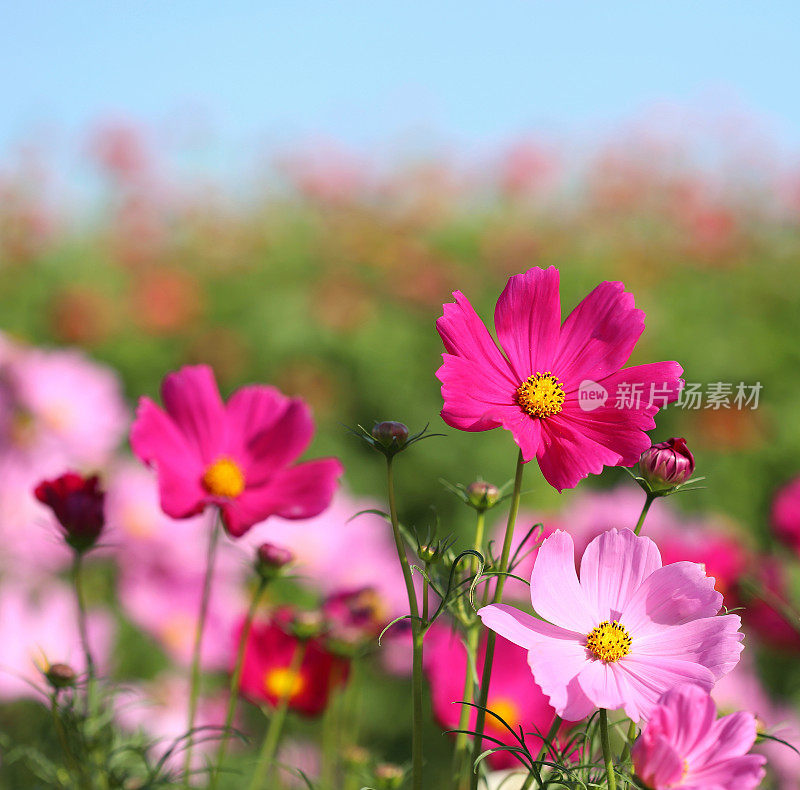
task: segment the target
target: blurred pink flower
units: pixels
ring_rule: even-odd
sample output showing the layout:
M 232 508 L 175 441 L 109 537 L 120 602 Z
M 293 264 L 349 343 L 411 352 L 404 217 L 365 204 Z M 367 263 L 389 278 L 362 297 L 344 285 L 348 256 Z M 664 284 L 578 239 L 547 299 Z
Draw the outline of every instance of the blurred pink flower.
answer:
M 791 481 L 779 490 L 772 503 L 771 518 L 775 535 L 784 543 L 800 555 L 800 476 Z
M 45 684 L 39 669 L 44 663 L 68 663 L 79 676 L 85 672 L 86 668 L 78 630 L 75 597 L 71 588 L 59 582 L 52 582 L 34 593 L 26 587 L 6 580 L 0 588 L 0 620 L 4 635 L 0 643 L 0 698 L 39 697 L 31 683 L 42 689 Z M 101 672 L 108 667 L 112 637 L 111 618 L 103 611 L 90 611 L 87 624 L 92 655 Z
M 543 735 L 547 733 L 554 719 L 555 713 L 539 686 L 531 680 L 526 650 L 501 637 L 496 640 L 492 678 L 487 705 L 490 710 L 502 717 L 513 730 L 518 731 L 521 725 L 526 734 L 538 731 Z M 458 729 L 464 695 L 464 686 L 467 669 L 466 649 L 460 639 L 444 625 L 435 625 L 425 637 L 425 671 L 430 684 L 433 713 L 440 726 L 448 730 Z M 486 716 L 486 734 L 509 746 L 518 743 L 503 725 L 492 716 Z M 488 758 L 494 768 L 504 768 L 519 765 L 519 761 L 509 752 L 497 752 Z M 543 742 L 533 736 L 528 744 L 531 751 L 538 751 Z M 480 678 L 483 666 L 484 640 L 477 663 L 477 673 Z M 472 708 L 468 729 L 475 729 L 476 711 Z M 483 748 L 491 748 L 497 744 L 486 742 Z
M 166 376 L 162 385 L 163 410 L 147 397 L 141 398 L 130 436 L 133 452 L 146 464 L 158 470 L 162 510 L 175 519 L 197 515 L 210 505 L 218 506 L 226 529 L 234 537 L 239 537 L 260 521 L 275 515 L 294 520 L 315 517 L 328 506 L 344 468 L 333 458 L 294 463 L 310 443 L 314 428 L 309 408 L 301 399 L 290 399 L 271 386 L 253 385 L 238 389 L 225 405 L 210 366 L 188 366 Z
M 764 775 L 764 756 L 749 754 L 756 737 L 756 721 L 751 713 L 739 712 L 717 719 L 716 707 L 708 692 L 696 685 L 684 684 L 670 689 L 660 699 L 632 750 L 635 774 L 652 790 L 695 790 L 699 788 L 718 790 L 752 790 L 759 785 Z
M 618 282 L 601 282 L 572 312 L 562 324 L 558 269 L 534 268 L 510 278 L 495 307 L 495 324 L 499 347 L 465 296 L 456 290 L 454 303 L 447 303 L 436 325 L 444 345 L 443 364 L 437 372 L 444 402 L 442 417 L 449 426 L 466 431 L 482 431 L 503 427 L 511 433 L 526 463 L 536 458 L 546 480 L 559 491 L 573 487 L 590 473 L 599 474 L 605 466 L 632 466 L 652 443 L 645 432 L 655 427 L 654 416 L 665 404 L 675 400 L 683 384 L 681 366 L 671 361 L 623 368 L 644 329 L 644 312 L 635 308 L 633 296 Z M 626 397 L 626 392 L 635 390 L 641 397 Z M 594 399 L 584 400 L 584 387 Z
M 627 531 L 609 530 L 591 541 L 580 562 L 580 581 L 576 573 L 573 540 L 569 534 L 559 530 L 545 540 L 538 553 L 531 578 L 531 603 L 542 621 L 504 603 L 485 607 L 478 612 L 486 626 L 529 651 L 528 658 L 533 675 L 559 714 L 569 720 L 581 720 L 596 708 L 621 709 L 634 721 L 646 718 L 662 692 L 683 681 L 693 681 L 710 690 L 716 680 L 734 667 L 742 649 L 739 616 L 733 615 L 717 616 L 723 601 L 700 565 L 686 562 L 663 565 L 655 542 Z
M 133 732 L 141 732 L 158 743 L 153 746 L 153 755 L 159 759 L 187 730 L 186 714 L 189 698 L 189 685 L 185 677 L 167 674 L 138 686 L 129 686 L 116 697 L 116 718 L 121 727 Z M 210 729 L 196 733 L 191 768 L 199 772 L 193 779 L 192 784 L 204 783 L 208 778 L 201 770 L 217 747 L 219 735 L 225 720 L 227 704 L 225 694 L 214 698 L 203 698 L 199 700 L 195 723 L 195 727 Z M 166 766 L 175 771 L 182 771 L 185 751 L 179 747 L 167 761 Z

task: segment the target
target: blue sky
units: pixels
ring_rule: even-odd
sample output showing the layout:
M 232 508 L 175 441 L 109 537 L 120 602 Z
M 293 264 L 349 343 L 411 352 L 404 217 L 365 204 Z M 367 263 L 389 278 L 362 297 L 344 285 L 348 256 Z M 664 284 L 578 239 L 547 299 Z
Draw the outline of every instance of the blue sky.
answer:
M 28 0 L 6 5 L 0 25 L 0 150 L 41 125 L 51 124 L 62 132 L 77 134 L 100 116 L 127 116 L 156 125 L 192 113 L 207 119 L 215 135 L 231 144 L 256 138 L 282 145 L 309 136 L 328 136 L 355 147 L 369 146 L 398 135 L 436 136 L 463 146 L 489 145 L 536 129 L 557 133 L 604 130 L 654 104 L 734 106 L 758 116 L 778 141 L 800 148 L 800 103 L 798 99 L 800 4 L 793 0 L 758 3 L 753 0 L 644 0 L 579 2 L 567 0 L 349 2 L 160 0 Z

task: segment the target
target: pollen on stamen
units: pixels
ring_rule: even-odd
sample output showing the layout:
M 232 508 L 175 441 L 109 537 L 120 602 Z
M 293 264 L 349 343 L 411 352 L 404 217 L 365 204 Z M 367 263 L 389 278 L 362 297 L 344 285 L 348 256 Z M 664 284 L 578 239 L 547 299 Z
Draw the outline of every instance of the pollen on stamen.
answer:
M 520 385 L 515 394 L 515 399 L 518 405 L 529 415 L 536 418 L 545 418 L 559 413 L 562 409 L 565 398 L 563 387 L 559 379 L 549 371 L 545 372 L 538 372 L 530 376 Z
M 606 662 L 615 662 L 629 654 L 632 640 L 626 628 L 617 621 L 603 621 L 587 635 L 586 647 L 598 658 Z
M 244 473 L 238 464 L 230 458 L 224 456 L 217 459 L 206 471 L 202 479 L 203 486 L 211 495 L 229 498 L 237 497 L 242 493 L 245 487 Z

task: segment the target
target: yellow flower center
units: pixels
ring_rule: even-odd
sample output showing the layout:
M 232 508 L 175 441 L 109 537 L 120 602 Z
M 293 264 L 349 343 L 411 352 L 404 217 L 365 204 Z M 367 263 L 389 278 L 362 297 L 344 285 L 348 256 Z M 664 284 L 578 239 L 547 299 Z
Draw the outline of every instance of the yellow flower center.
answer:
M 617 621 L 603 621 L 587 635 L 587 648 L 598 658 L 606 662 L 616 662 L 630 652 L 631 638 L 626 628 Z
M 516 402 L 526 413 L 535 418 L 543 418 L 560 413 L 565 399 L 565 394 L 561 383 L 558 378 L 549 372 L 537 373 L 528 377 L 518 388 L 515 395 Z
M 268 671 L 264 677 L 264 686 L 267 692 L 279 699 L 283 699 L 290 700 L 297 696 L 303 689 L 305 685 L 305 680 L 299 672 L 286 667 L 276 667 Z
M 203 485 L 208 492 L 216 496 L 234 498 L 238 496 L 243 492 L 245 485 L 244 475 L 237 463 L 228 457 L 223 456 L 217 459 L 206 471 L 202 479 Z
M 511 700 L 507 699 L 499 699 L 490 701 L 489 706 L 493 713 L 501 717 L 511 728 L 516 728 L 520 721 L 519 713 L 517 705 Z M 502 728 L 502 724 L 493 717 L 487 716 L 487 722 L 491 719 L 498 728 Z

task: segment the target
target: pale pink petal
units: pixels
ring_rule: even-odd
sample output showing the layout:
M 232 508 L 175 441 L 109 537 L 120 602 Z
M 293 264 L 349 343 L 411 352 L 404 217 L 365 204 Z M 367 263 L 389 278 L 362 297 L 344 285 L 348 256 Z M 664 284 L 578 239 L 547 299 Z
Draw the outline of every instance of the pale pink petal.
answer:
M 184 518 L 200 512 L 209 497 L 201 483 L 205 467 L 196 447 L 188 445 L 184 436 L 170 417 L 148 398 L 142 398 L 138 406 L 136 419 L 131 429 L 130 440 L 133 451 L 142 462 L 157 469 L 158 473 L 161 505 L 165 513 L 174 518 Z
M 631 650 L 636 656 L 657 658 L 664 657 L 695 661 L 708 668 L 717 679 L 731 671 L 738 662 L 743 646 L 742 641 L 743 635 L 739 630 L 741 622 L 737 615 L 704 617 L 675 626 L 650 631 L 647 635 L 634 638 Z
M 563 382 L 589 380 L 597 381 L 619 370 L 627 361 L 644 328 L 645 313 L 635 308 L 633 295 L 625 291 L 622 282 L 606 282 L 600 284 L 583 299 L 569 315 L 561 328 L 557 352 L 553 364 L 554 370 Z
M 704 689 L 695 684 L 684 684 L 668 690 L 662 697 L 650 720 L 655 727 L 667 736 L 679 754 L 687 759 L 694 754 L 698 746 L 703 744 L 716 720 L 717 710 L 714 701 Z
M 566 531 L 558 530 L 544 540 L 538 551 L 531 578 L 531 599 L 534 610 L 542 617 L 560 627 L 580 633 L 584 637 L 596 627 L 600 620 L 595 602 L 590 599 L 579 583 L 575 569 L 574 544 L 571 536 Z
M 658 569 L 647 578 L 628 602 L 620 620 L 634 638 L 661 632 L 664 626 L 678 625 L 698 618 L 711 617 L 717 614 L 722 605 L 722 596 L 714 588 L 714 579 L 706 576 L 703 565 L 689 562 L 676 562 Z
M 656 544 L 648 538 L 634 535 L 632 531 L 627 529 L 620 531 L 613 529 L 601 534 L 590 543 L 583 555 L 580 568 L 580 583 L 588 598 L 596 603 L 601 620 L 618 620 L 627 603 L 645 579 L 661 566 L 661 558 Z
M 495 326 L 499 343 L 507 355 L 520 382 L 538 372 L 551 371 L 560 332 L 561 316 L 558 270 L 552 266 L 546 269 L 533 268 L 522 274 L 512 276 L 498 299 L 495 310 Z
M 338 459 L 329 458 L 310 461 L 278 471 L 265 486 L 258 488 L 248 488 L 238 497 L 222 504 L 223 518 L 230 534 L 235 537 L 241 536 L 253 525 L 275 515 L 288 519 L 306 519 L 316 516 L 328 507 L 344 470 Z
M 764 765 L 767 759 L 762 755 L 748 754 L 727 759 L 723 764 L 709 765 L 691 774 L 692 786 L 681 786 L 680 790 L 686 790 L 691 787 L 697 790 L 713 790 L 717 788 L 721 790 L 751 790 L 759 786 L 765 775 Z
M 165 409 L 188 441 L 192 443 L 207 466 L 221 455 L 225 434 L 225 409 L 211 367 L 204 365 L 185 367 L 166 376 L 162 384 L 161 394 Z
M 653 708 L 664 693 L 674 686 L 685 683 L 696 683 L 708 692 L 713 686 L 715 678 L 709 669 L 690 660 L 683 660 L 670 658 L 629 655 L 617 662 L 620 670 L 624 672 L 630 689 L 630 695 L 624 706 L 625 714 L 635 722 L 648 717 Z
M 621 708 L 632 695 L 626 674 L 622 672 L 616 662 L 607 662 L 597 659 L 589 660 L 578 675 L 578 682 L 586 697 L 592 701 L 595 707 L 613 710 Z

